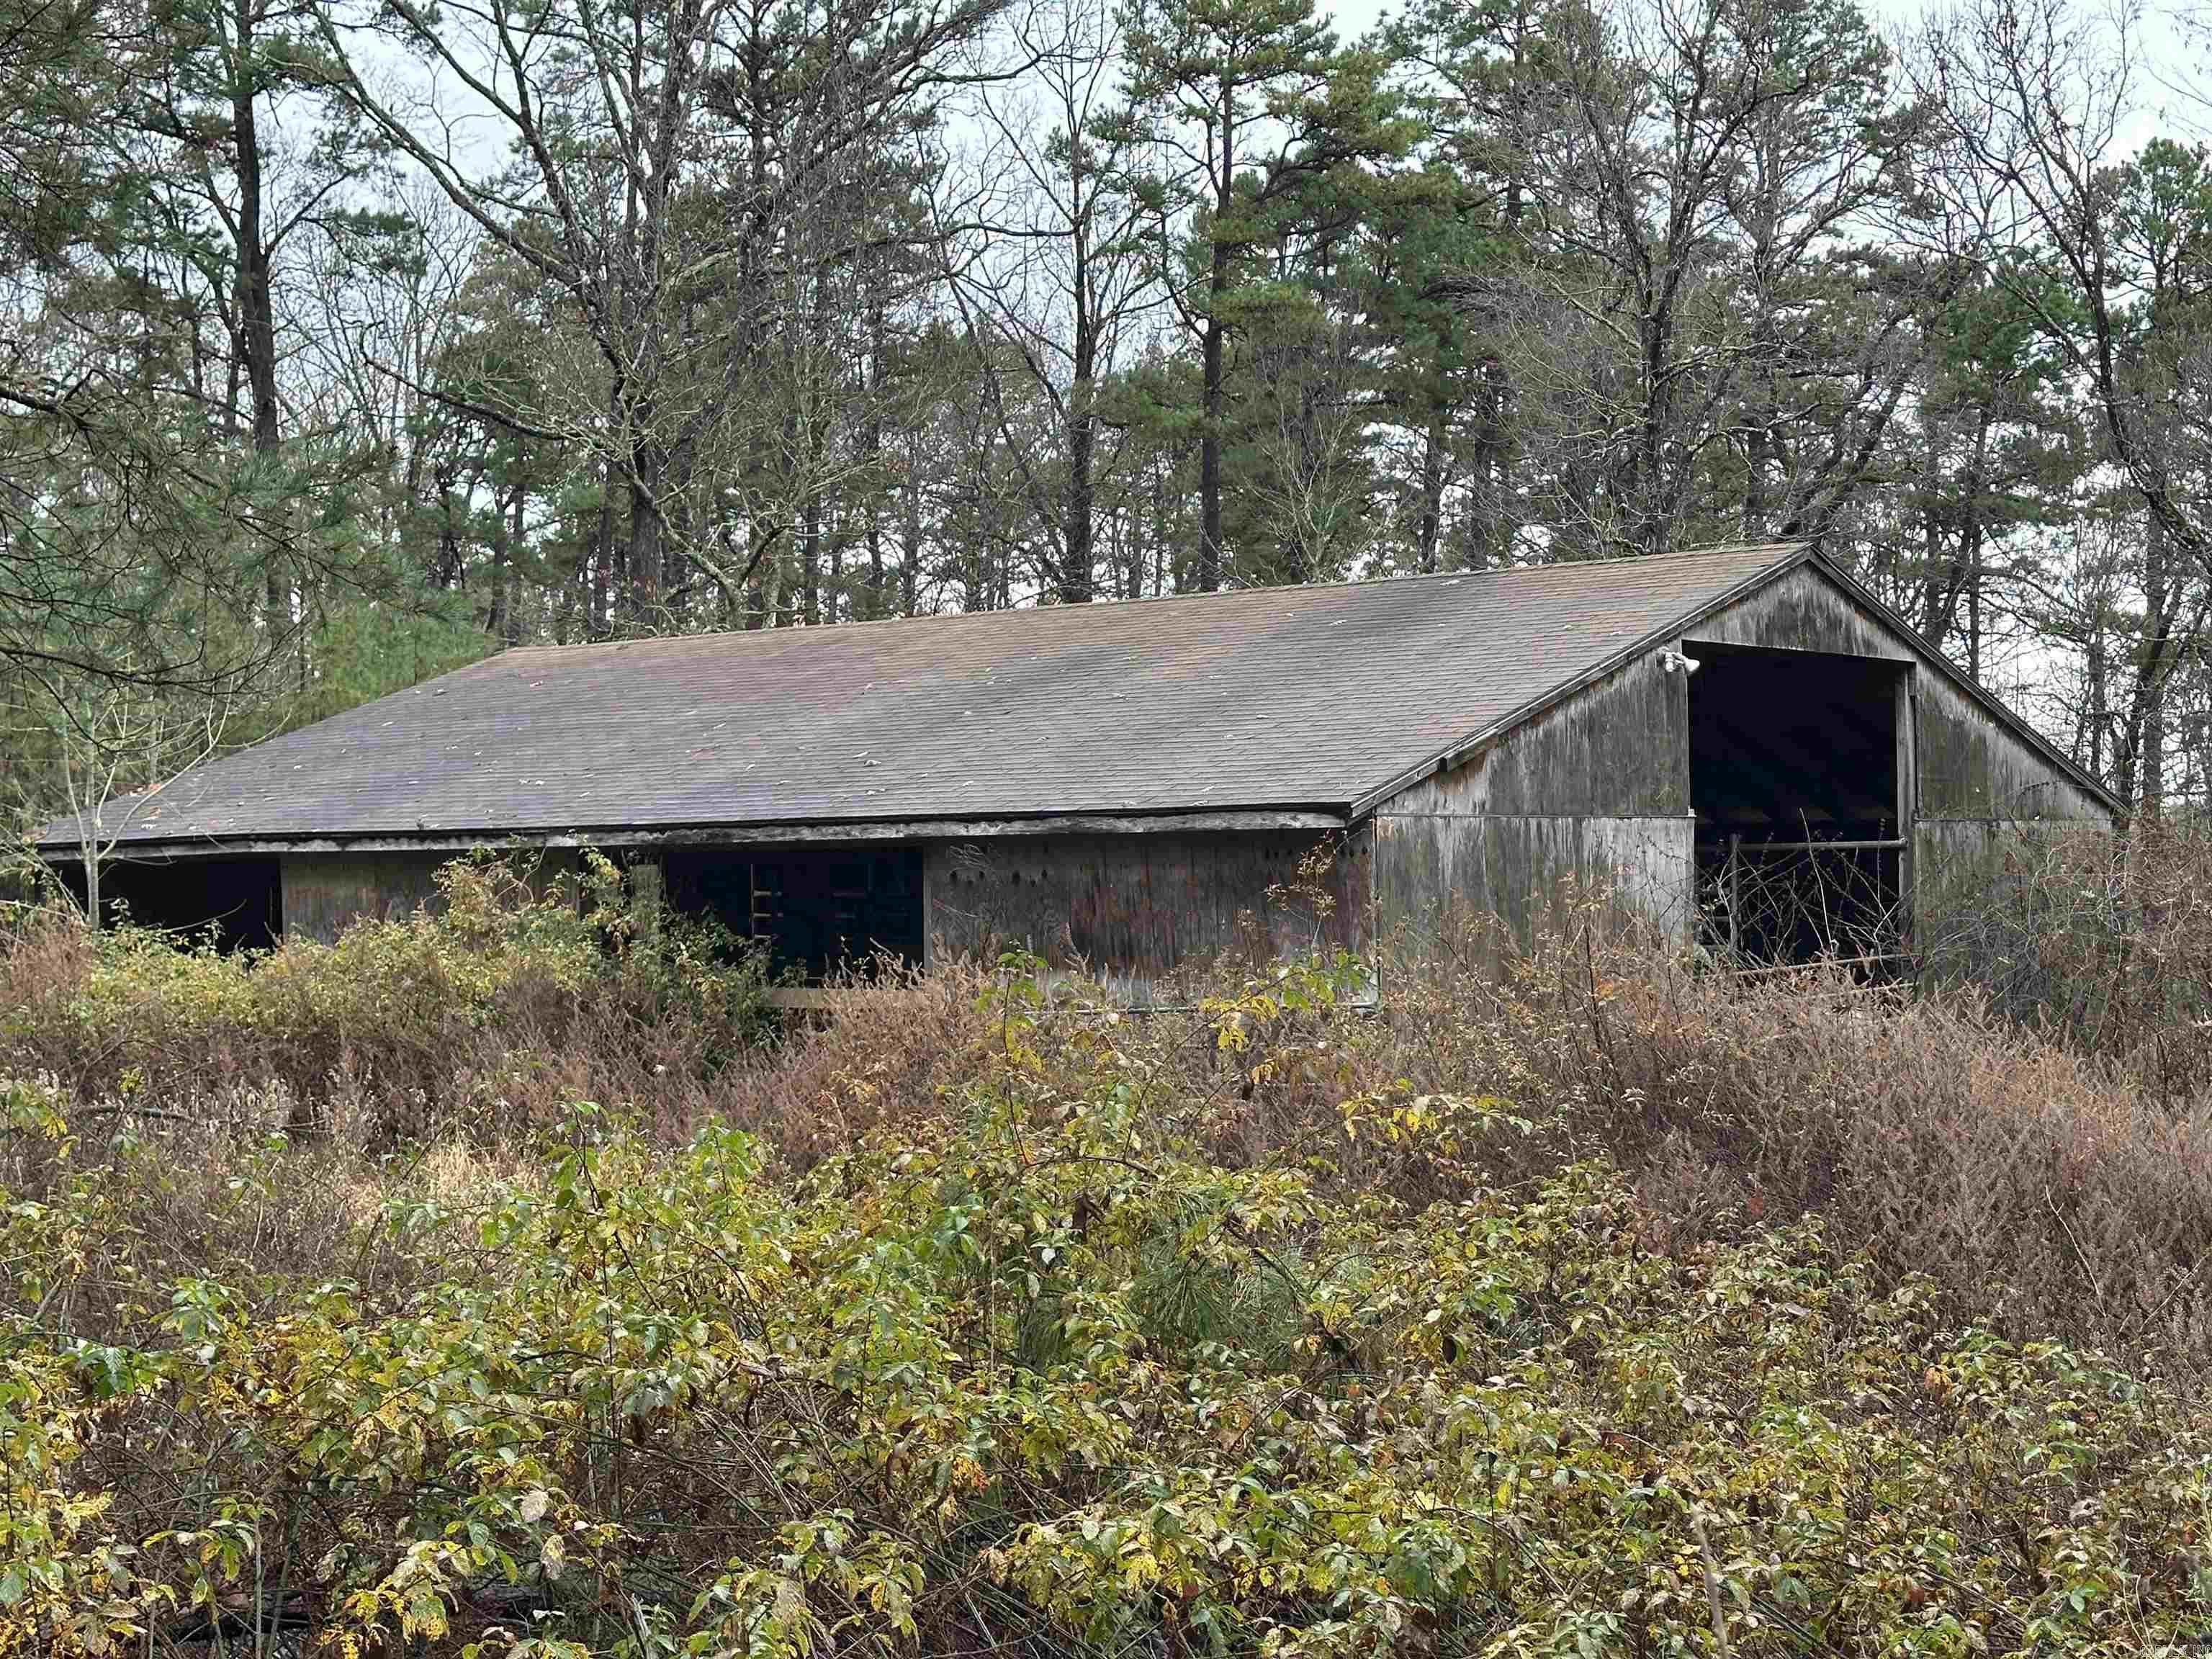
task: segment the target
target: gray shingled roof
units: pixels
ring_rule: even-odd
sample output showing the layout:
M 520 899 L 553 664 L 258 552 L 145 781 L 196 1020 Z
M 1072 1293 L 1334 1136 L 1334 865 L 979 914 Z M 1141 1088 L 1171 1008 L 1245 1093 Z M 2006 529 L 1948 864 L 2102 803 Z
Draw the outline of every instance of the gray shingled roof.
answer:
M 1662 635 L 1804 556 L 1788 545 L 1757 545 L 1641 559 L 836 626 L 514 650 L 191 770 L 151 801 L 111 805 L 129 843 L 485 834 L 1269 809 L 1340 811 L 1632 648 Z

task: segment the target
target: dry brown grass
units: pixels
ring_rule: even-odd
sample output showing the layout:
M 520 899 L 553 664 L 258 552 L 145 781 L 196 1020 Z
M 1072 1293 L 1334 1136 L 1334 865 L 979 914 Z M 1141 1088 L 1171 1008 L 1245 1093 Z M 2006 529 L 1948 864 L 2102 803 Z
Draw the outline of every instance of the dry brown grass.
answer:
M 1552 1101 L 1561 1141 L 1600 1151 L 1638 1174 L 1655 1243 L 1664 1249 L 1753 1223 L 1817 1212 L 1837 1243 L 1870 1255 L 1891 1276 L 1922 1273 L 1935 1280 L 1963 1316 L 2011 1331 L 2064 1329 L 2112 1350 L 2212 1358 L 2212 1282 L 2198 1273 L 2212 1231 L 2212 1103 L 2180 1103 L 2148 1088 L 2124 1063 L 2082 1054 L 2002 1018 L 1969 994 L 1913 1000 L 1834 977 L 1796 981 L 1691 980 L 1648 963 L 1587 988 L 1579 1017 L 1539 1013 L 1504 998 L 1500 1029 L 1513 1034 L 1512 1063 L 1528 1067 L 1529 1095 Z
M 2017 836 L 1992 864 L 1947 873 L 1918 927 L 1919 977 L 1924 988 L 1966 991 L 2011 1021 L 2124 1066 L 2152 1093 L 2179 1106 L 2212 1087 L 2212 824 L 2192 821 L 2136 824 L 2121 837 L 2084 833 Z

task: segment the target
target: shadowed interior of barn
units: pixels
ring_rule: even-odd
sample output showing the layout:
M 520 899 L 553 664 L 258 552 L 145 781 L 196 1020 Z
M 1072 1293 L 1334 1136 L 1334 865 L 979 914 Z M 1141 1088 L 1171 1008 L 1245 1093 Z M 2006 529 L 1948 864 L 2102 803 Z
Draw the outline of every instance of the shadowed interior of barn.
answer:
M 1900 702 L 1907 664 L 1875 658 L 1689 641 L 1684 650 L 1697 667 L 1688 684 L 1690 775 L 1699 908 L 1711 943 L 1758 961 L 1803 961 L 1826 954 L 1865 959 L 1888 957 L 1900 945 L 1905 806 L 1899 789 Z
M 185 943 L 210 942 L 225 951 L 270 948 L 283 934 L 283 917 L 281 861 L 273 854 L 239 857 L 121 859 L 106 863 L 100 872 L 102 922 L 111 927 L 123 922 L 172 933 Z M 58 863 L 57 873 L 77 905 L 85 906 L 88 884 L 82 861 Z
M 712 916 L 737 938 L 755 941 L 767 950 L 773 969 L 818 982 L 842 966 L 865 970 L 878 962 L 919 966 L 925 953 L 921 848 L 915 846 L 866 846 L 732 851 L 698 848 L 672 849 L 661 860 L 665 896 L 672 907 L 684 913 Z

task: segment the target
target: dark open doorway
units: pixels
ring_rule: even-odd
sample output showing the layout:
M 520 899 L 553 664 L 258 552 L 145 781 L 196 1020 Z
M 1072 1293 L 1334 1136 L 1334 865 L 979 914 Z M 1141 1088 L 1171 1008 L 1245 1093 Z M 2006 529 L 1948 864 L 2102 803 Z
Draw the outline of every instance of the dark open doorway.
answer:
M 1698 904 L 1711 945 L 1754 961 L 1800 963 L 1826 956 L 1876 962 L 1895 952 L 1902 920 L 1903 849 L 1898 755 L 1899 688 L 1907 664 L 1886 659 L 1686 642 L 1686 653 L 1700 665 L 1688 685 L 1691 794 L 1695 814 Z
M 221 951 L 273 947 L 283 933 L 283 904 L 279 862 L 276 858 L 240 856 L 185 859 L 168 861 L 110 860 L 100 866 L 102 922 L 112 927 L 127 917 L 131 923 L 194 939 L 210 939 Z M 58 864 L 58 875 L 82 907 L 87 884 L 81 860 Z
M 922 855 L 919 847 L 866 845 L 788 849 L 671 849 L 663 862 L 667 898 L 678 910 L 714 916 L 738 937 L 766 945 L 772 970 L 818 982 L 842 968 L 864 969 L 881 958 L 917 965 L 922 961 L 924 936 Z

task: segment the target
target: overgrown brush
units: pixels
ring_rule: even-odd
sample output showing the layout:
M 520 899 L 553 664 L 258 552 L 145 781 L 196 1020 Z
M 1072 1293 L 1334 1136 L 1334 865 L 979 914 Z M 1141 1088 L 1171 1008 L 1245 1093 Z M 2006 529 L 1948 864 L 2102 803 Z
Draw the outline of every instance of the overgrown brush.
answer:
M 1370 1006 L 1352 964 L 1306 964 L 1220 990 L 1191 1012 L 1122 1018 L 1117 1049 L 1182 1102 L 1187 1127 L 1218 1163 L 1243 1168 L 1329 1150 L 1328 1183 L 1414 1206 L 1537 1180 L 1586 1157 L 1607 1160 L 1637 1185 L 1650 1247 L 1679 1254 L 1759 1222 L 1819 1216 L 1830 1237 L 1894 1281 L 1922 1276 L 1956 1316 L 2019 1336 L 2057 1330 L 2200 1385 L 2212 1348 L 2212 1099 L 2179 1103 L 2146 1087 L 2135 1070 L 2018 1024 L 1967 992 L 1921 997 L 1834 973 L 1741 978 L 1692 973 L 1663 952 L 1570 927 L 1497 970 L 1440 959 L 1422 972 L 1393 974 Z M 961 1000 L 972 979 L 949 976 L 853 1011 L 744 1062 L 743 1120 L 801 1165 L 830 1154 L 870 1128 L 942 1118 L 997 1037 L 989 1004 Z M 1469 1144 L 1446 1158 L 1435 1139 L 1342 1144 L 1339 1116 L 1346 1103 L 1425 1096 L 1504 1100 L 1534 1126 L 1531 1135 Z M 1046 1065 L 1088 1076 L 1073 1044 L 1092 1012 L 1077 998 L 1043 1014 L 1035 1043 Z
M 2113 1353 L 2193 1377 L 2212 1359 L 2212 1122 L 2202 1091 L 2174 1092 L 2172 1067 L 2147 1074 L 2137 1046 L 2108 1057 L 2087 1051 L 2081 1028 L 1967 986 L 1913 995 L 1829 974 L 1746 978 L 1690 973 L 1665 952 L 1583 924 L 1564 906 L 1565 925 L 1498 968 L 1491 940 L 1447 937 L 1421 971 L 1390 971 L 1371 1006 L 1359 963 L 1340 958 L 1224 981 L 1183 1011 L 1118 1017 L 1064 981 L 1038 1013 L 1034 1050 L 1079 1089 L 1091 1073 L 1077 1035 L 1094 1018 L 1116 1018 L 1118 1051 L 1182 1104 L 1187 1132 L 1224 1167 L 1255 1167 L 1328 1149 L 1337 1191 L 1380 1192 L 1413 1207 L 1546 1176 L 1587 1155 L 1607 1159 L 1639 1188 L 1653 1248 L 1682 1251 L 1754 1221 L 1820 1215 L 1831 1237 L 1889 1276 L 1924 1275 L 1959 1314 L 2014 1335 L 2066 1328 Z M 922 1134 L 957 1114 L 978 1070 L 1004 1045 L 1007 978 L 1027 983 L 1022 963 L 889 977 L 828 1018 L 763 1042 L 757 965 L 726 961 L 726 944 L 635 904 L 607 866 L 588 905 L 543 899 L 496 865 L 456 867 L 443 913 L 357 927 L 331 948 L 299 942 L 256 963 L 174 948 L 148 934 L 33 932 L 0 957 L 0 1066 L 59 1080 L 80 1133 L 106 1134 L 122 1121 L 318 1130 L 375 1152 L 459 1127 L 489 1144 L 529 1134 L 579 1097 L 603 1100 L 676 1140 L 713 1119 L 752 1132 L 800 1170 L 882 1131 Z M 1434 1142 L 1344 1145 L 1337 1120 L 1345 1103 L 1425 1095 L 1510 1101 L 1536 1133 L 1440 1161 Z M 2173 866 L 2150 860 L 2177 895 L 2136 953 L 2184 965 L 2194 925 Z M 2121 974 L 2088 963 L 2100 1006 L 2125 1000 Z M 2032 887 L 1990 901 L 2019 908 L 2039 903 Z M 2132 1030 L 2149 1017 L 2110 1015 L 2106 1031 Z
M 425 1137 L 459 1123 L 523 1133 L 583 1088 L 623 1092 L 646 1076 L 696 1083 L 757 1039 L 763 1026 L 763 967 L 709 925 L 674 916 L 630 893 L 617 867 L 596 857 L 587 862 L 582 890 L 534 888 L 525 872 L 496 860 L 455 861 L 438 872 L 441 903 L 398 920 L 360 921 L 331 945 L 292 939 L 268 953 L 222 955 L 210 944 L 126 927 L 96 933 L 62 920 L 20 929 L 0 951 L 0 1067 L 57 1077 L 79 1100 L 116 1113 L 154 1109 L 202 1116 L 279 1099 L 299 1115 L 290 1127 L 343 1120 L 349 1135 Z
M 2008 836 L 1996 853 L 1957 869 L 1923 872 L 1929 898 L 1915 931 L 1919 981 L 1924 992 L 1965 992 L 2015 1024 L 2037 1030 L 2081 1054 L 2124 1066 L 2154 1096 L 2184 1106 L 2212 1088 L 2212 827 L 2193 818 L 2135 823 L 2121 835 L 2081 832 Z
M 244 964 L 130 935 L 27 934 L 6 957 L 9 1127 L 0 1137 L 0 1642 L 39 1653 L 131 1640 L 163 1653 L 272 1610 L 380 1654 L 402 1639 L 557 1655 L 1024 1649 L 1033 1654 L 1705 1652 L 2160 1652 L 2206 1633 L 2204 1377 L 2212 1351 L 2212 1189 L 2204 1105 L 2131 1049 L 2090 1053 L 2080 1023 L 1954 988 L 1920 996 L 1837 975 L 1712 975 L 1573 921 L 1498 970 L 1475 951 L 1372 983 L 1348 958 L 1221 980 L 1186 1009 L 1135 1017 L 1018 960 L 897 979 L 771 1043 L 758 1040 L 758 971 L 605 888 L 581 909 L 479 868 L 458 873 L 446 912 Z
M 1972 994 L 1916 998 L 1834 975 L 1743 981 L 1686 975 L 1659 958 L 1605 958 L 1595 969 L 1561 960 L 1528 962 L 1502 988 L 1442 987 L 1401 1036 L 1415 1038 L 1429 1079 L 1449 1075 L 1538 1103 L 1556 1144 L 1599 1151 L 1634 1174 L 1657 1246 L 1677 1249 L 1763 1219 L 1817 1216 L 1838 1246 L 1867 1257 L 1891 1279 L 1925 1276 L 1956 1315 L 2016 1334 L 2064 1329 L 2112 1352 L 2199 1379 L 2212 1355 L 2212 1099 L 2179 1103 L 2149 1091 L 2128 1066 L 2086 1055 L 2006 1019 Z
M 76 1139 L 52 1091 L 10 1091 L 9 1177 L 45 1193 L 0 1218 L 9 1316 L 0 1329 L 0 1651 L 155 1650 L 217 1630 L 241 1652 L 277 1620 L 352 1651 L 565 1655 L 1025 1652 L 1029 1654 L 2184 1653 L 2212 1623 L 2210 1443 L 2197 1415 L 2164 1390 L 2063 1344 L 2010 1342 L 1955 1322 L 1924 1280 L 1887 1285 L 1808 1220 L 1656 1253 L 1635 1188 L 1600 1164 L 1577 1163 L 1510 1193 L 1474 1184 L 1475 1167 L 1538 1133 L 1497 1101 L 1381 1091 L 1340 1102 L 1328 1140 L 1386 1167 L 1458 1171 L 1458 1196 L 1414 1206 L 1304 1155 L 1222 1164 L 1201 1144 L 1213 1115 L 1178 1063 L 1103 1010 L 1049 1012 L 1018 976 L 974 1012 L 992 1035 L 934 1122 L 887 1125 L 801 1175 L 757 1139 L 716 1122 L 672 1146 L 596 1108 L 579 1107 L 530 1162 L 493 1166 L 481 1151 L 350 1168 L 356 1190 L 302 1258 L 259 1265 L 240 1237 L 308 1225 L 295 1195 L 344 1164 L 341 1148 L 267 1142 L 196 1172 L 157 1124 L 103 1146 Z M 1308 981 L 1229 999 L 1211 1012 L 1214 1053 L 1248 1068 L 1282 1027 L 1331 1015 L 1325 986 Z M 179 1193 L 204 1203 L 215 1247 L 179 1261 L 140 1221 Z

